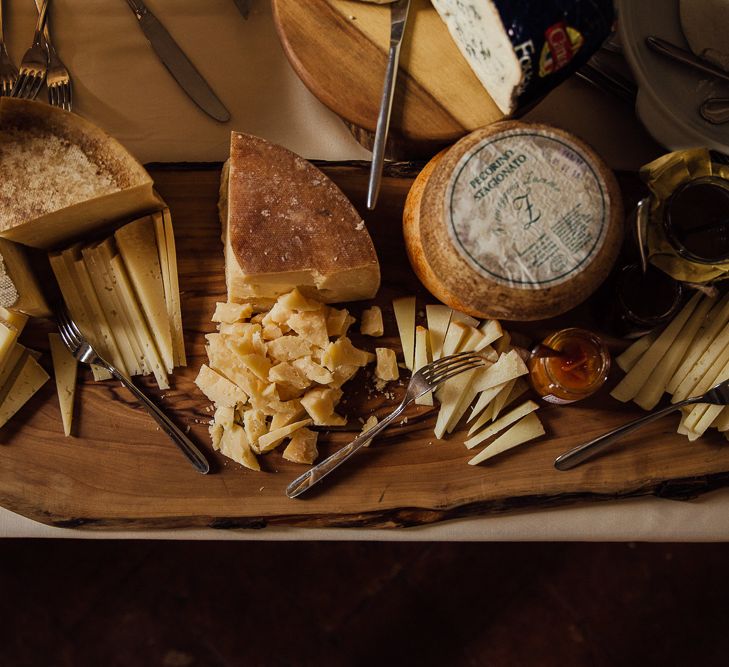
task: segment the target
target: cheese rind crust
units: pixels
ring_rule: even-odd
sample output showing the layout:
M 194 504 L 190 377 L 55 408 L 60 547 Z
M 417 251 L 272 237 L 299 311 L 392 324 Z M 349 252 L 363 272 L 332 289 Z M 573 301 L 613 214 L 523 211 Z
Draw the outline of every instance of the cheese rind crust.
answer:
M 379 264 L 373 244 L 361 218 L 344 194 L 321 172 L 308 162 L 290 151 L 259 138 L 233 131 L 231 138 L 230 159 L 224 172 L 221 187 L 220 210 L 225 250 L 226 278 L 229 301 L 242 302 L 276 298 L 297 286 L 303 294 L 328 303 L 372 298 L 376 294 L 380 280 Z

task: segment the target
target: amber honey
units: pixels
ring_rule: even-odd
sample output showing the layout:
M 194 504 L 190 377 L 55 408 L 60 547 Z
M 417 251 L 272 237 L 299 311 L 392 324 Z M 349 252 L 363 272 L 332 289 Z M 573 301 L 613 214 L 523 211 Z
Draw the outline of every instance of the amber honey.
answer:
M 602 387 L 608 376 L 610 365 L 610 354 L 598 336 L 589 331 L 576 328 L 569 328 L 554 333 L 533 349 L 528 363 L 531 382 L 536 392 L 546 401 L 563 404 L 570 403 L 586 398 Z

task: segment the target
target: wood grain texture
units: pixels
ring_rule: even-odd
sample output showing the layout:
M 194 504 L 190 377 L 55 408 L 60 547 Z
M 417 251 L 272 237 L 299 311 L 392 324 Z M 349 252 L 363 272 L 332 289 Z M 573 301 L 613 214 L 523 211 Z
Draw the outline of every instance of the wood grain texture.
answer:
M 285 51 L 294 69 L 313 94 L 348 123 L 365 132 L 355 134 L 360 141 L 375 130 L 389 46 L 389 8 L 350 0 L 272 0 L 275 23 Z M 408 24 L 401 51 L 400 64 L 391 122 L 391 137 L 394 151 L 429 156 L 440 146 L 455 141 L 469 131 L 503 118 L 503 113 L 499 110 L 467 64 L 429 0 L 412 0 Z
M 641 414 L 640 409 L 613 401 L 606 390 L 582 403 L 564 407 L 543 406 L 540 411 L 548 436 L 477 467 L 465 465 L 473 453 L 463 448 L 464 430 L 443 442 L 433 440 L 434 412 L 422 407 L 410 412 L 407 423 L 393 428 L 312 494 L 294 502 L 283 496 L 286 485 L 305 468 L 283 460 L 278 450 L 262 458 L 263 473 L 249 471 L 211 451 L 207 430 L 208 403 L 192 382 L 205 358 L 203 334 L 214 330 L 210 318 L 216 300 L 224 299 L 223 256 L 216 208 L 219 170 L 152 170 L 159 191 L 171 208 L 178 246 L 184 325 L 190 366 L 175 372 L 170 391 L 154 391 L 146 379 L 142 383 L 202 447 L 213 463 L 214 474 L 198 476 L 132 397 L 114 381 L 94 383 L 86 369 L 80 373 L 75 438 L 64 438 L 53 382 L 48 382 L 0 433 L 0 506 L 52 525 L 96 528 L 213 527 L 260 527 L 269 524 L 315 526 L 398 526 L 425 523 L 453 517 L 586 500 L 652 494 L 667 497 L 690 497 L 729 482 L 729 446 L 715 433 L 692 444 L 674 433 L 677 418 L 666 418 L 629 437 L 611 453 L 571 472 L 558 472 L 551 466 L 555 457 L 567 449 Z M 358 344 L 397 346 L 397 332 L 390 305 L 393 296 L 416 293 L 421 307 L 431 300 L 410 269 L 403 246 L 400 217 L 413 174 L 385 177 L 378 210 L 365 216 L 382 264 L 383 285 L 377 300 L 384 308 L 386 335 L 384 339 L 357 338 Z M 392 408 L 403 388 L 400 383 L 389 396 L 368 393 L 365 377 L 348 390 L 344 411 L 356 422 L 358 416 Z M 365 166 L 334 166 L 325 169 L 362 211 L 368 174 Z M 46 351 L 48 328 L 34 321 L 23 338 L 25 343 Z M 564 321 L 584 322 L 588 312 L 579 310 L 560 322 L 533 323 L 521 330 L 537 335 Z M 321 455 L 327 455 L 350 439 L 352 434 L 336 433 L 321 437 Z M 351 305 L 357 316 L 368 302 Z

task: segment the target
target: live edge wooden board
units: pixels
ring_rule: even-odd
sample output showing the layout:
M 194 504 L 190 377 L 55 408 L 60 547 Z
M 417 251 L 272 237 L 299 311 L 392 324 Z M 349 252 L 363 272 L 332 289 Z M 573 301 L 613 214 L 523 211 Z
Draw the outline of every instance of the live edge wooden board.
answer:
M 548 435 L 480 466 L 465 465 L 472 454 L 463 447 L 463 431 L 444 442 L 433 439 L 434 412 L 412 411 L 406 424 L 388 430 L 386 436 L 336 473 L 315 492 L 296 501 L 285 498 L 284 488 L 306 468 L 283 460 L 278 451 L 262 458 L 265 473 L 253 473 L 213 452 L 208 442 L 206 400 L 192 382 L 204 358 L 204 334 L 214 329 L 209 320 L 216 301 L 224 298 L 223 256 L 216 207 L 220 170 L 152 169 L 157 188 L 171 209 L 176 231 L 185 332 L 189 366 L 174 373 L 171 390 L 157 392 L 145 385 L 179 424 L 190 426 L 190 433 L 214 464 L 214 472 L 207 476 L 197 474 L 147 414 L 115 380 L 95 384 L 87 370 L 82 371 L 77 410 L 77 438 L 64 438 L 53 382 L 48 382 L 0 433 L 0 505 L 35 520 L 58 526 L 95 528 L 258 527 L 269 525 L 388 527 L 421 524 L 449 518 L 579 501 L 649 495 L 684 499 L 729 483 L 729 446 L 722 437 L 710 436 L 691 444 L 675 433 L 676 417 L 664 419 L 627 438 L 609 454 L 569 472 L 557 472 L 552 465 L 557 454 L 641 414 L 640 409 L 617 403 L 605 391 L 575 406 L 544 407 L 539 411 Z M 393 296 L 416 293 L 422 306 L 430 300 L 411 271 L 403 248 L 400 221 L 403 202 L 415 172 L 404 167 L 385 178 L 377 212 L 364 215 L 382 261 L 383 284 L 378 298 L 386 317 L 386 344 L 397 347 L 397 335 L 390 305 Z M 329 166 L 325 169 L 362 211 L 367 179 L 366 166 Z M 397 399 L 358 392 L 345 409 L 354 420 L 374 409 L 385 412 Z M 29 345 L 47 351 L 47 325 L 35 324 L 24 338 Z M 320 439 L 323 456 L 351 439 L 352 433 L 337 433 Z M 555 323 L 532 323 L 526 331 L 536 336 L 553 327 Z M 577 312 L 561 321 L 579 322 L 585 314 Z M 352 305 L 357 316 L 368 303 Z M 372 346 L 374 338 L 355 341 Z

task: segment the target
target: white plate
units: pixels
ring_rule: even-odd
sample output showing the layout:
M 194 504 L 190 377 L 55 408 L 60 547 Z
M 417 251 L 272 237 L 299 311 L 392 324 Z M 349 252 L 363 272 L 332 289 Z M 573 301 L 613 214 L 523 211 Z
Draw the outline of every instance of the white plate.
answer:
M 617 0 L 620 34 L 625 54 L 639 86 L 636 111 L 643 124 L 657 141 L 671 150 L 703 146 L 729 154 L 729 124 L 713 125 L 703 120 L 697 111 L 702 101 L 710 97 L 729 98 L 729 83 L 699 72 L 652 52 L 645 44 L 645 38 L 652 34 L 690 51 L 680 25 L 678 0 Z

